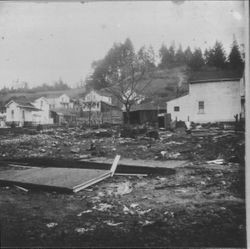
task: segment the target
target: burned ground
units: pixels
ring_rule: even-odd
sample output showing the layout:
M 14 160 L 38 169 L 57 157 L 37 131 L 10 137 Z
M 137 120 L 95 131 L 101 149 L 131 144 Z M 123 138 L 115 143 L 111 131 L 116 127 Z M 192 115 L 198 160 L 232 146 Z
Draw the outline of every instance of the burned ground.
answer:
M 42 246 L 119 247 L 142 246 L 177 247 L 181 246 L 190 247 L 246 247 L 244 176 L 244 134 L 218 129 L 211 129 L 202 135 L 196 133 L 186 134 L 181 131 L 172 132 L 162 131 L 156 140 L 140 134 L 135 138 L 121 138 L 116 130 L 106 130 L 86 131 L 74 128 L 70 129 L 64 128 L 44 131 L 33 134 L 2 134 L 0 143 L 1 171 L 10 168 L 9 163 L 59 167 L 81 167 L 80 158 L 104 157 L 113 158 L 117 153 L 126 158 L 141 159 L 147 159 L 159 161 L 170 160 L 188 160 L 187 164 L 183 167 L 176 168 L 176 174 L 159 173 L 151 174 L 147 176 L 114 176 L 76 194 L 69 194 L 31 190 L 25 192 L 13 186 L 0 186 L 1 234 L 2 246 Z M 222 159 L 221 164 L 206 162 L 217 158 Z

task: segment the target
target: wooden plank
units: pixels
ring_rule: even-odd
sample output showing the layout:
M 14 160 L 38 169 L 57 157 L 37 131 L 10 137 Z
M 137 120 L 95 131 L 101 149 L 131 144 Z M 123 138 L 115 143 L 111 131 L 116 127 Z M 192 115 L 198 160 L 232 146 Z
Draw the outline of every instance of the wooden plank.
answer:
M 73 189 L 73 192 L 76 193 L 84 189 L 97 183 L 109 177 L 110 177 L 110 175 L 111 173 L 107 174 L 106 174 L 101 177 L 94 180 L 88 183 L 85 183 L 81 185 L 83 186 L 78 186 L 78 187 Z
M 103 179 L 102 178 L 107 176 L 108 178 L 110 176 L 111 172 L 107 172 L 107 173 L 101 175 L 92 179 L 91 179 L 88 181 L 82 183 L 73 187 L 73 189 L 76 189 L 80 187 L 85 185 L 90 184 L 93 182 L 94 182 L 99 179 Z
M 111 167 L 110 172 L 106 173 L 99 177 L 93 179 L 87 182 L 84 182 L 84 183 L 74 187 L 73 190 L 73 192 L 77 192 L 83 189 L 95 184 L 96 183 L 101 181 L 109 177 L 110 175 L 112 178 L 115 172 L 119 161 L 121 156 L 120 155 L 116 155 L 116 156 Z
M 111 172 L 111 176 L 112 178 L 115 172 L 119 161 L 121 156 L 120 155 L 116 155 L 116 156 L 110 170 Z
M 146 174 L 139 174 L 125 173 L 115 173 L 115 175 L 120 176 L 139 176 L 137 177 L 144 176 L 149 176 Z

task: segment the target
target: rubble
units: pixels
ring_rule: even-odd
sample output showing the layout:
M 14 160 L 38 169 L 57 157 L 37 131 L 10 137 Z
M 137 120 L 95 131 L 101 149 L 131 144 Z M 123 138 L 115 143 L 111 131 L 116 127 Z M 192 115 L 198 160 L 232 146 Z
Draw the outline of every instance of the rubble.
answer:
M 93 228 L 76 228 L 75 231 L 76 232 L 80 234 L 83 234 L 89 231 L 93 231 L 95 229 Z
M 161 162 L 167 164 L 169 160 L 187 160 L 191 162 L 183 167 L 177 167 L 175 174 L 146 174 L 142 177 L 123 174 L 117 174 L 76 194 L 53 193 L 40 191 L 29 194 L 25 194 L 18 189 L 1 187 L 0 207 L 2 212 L 3 222 L 15 221 L 6 225 L 7 243 L 11 244 L 14 237 L 18 246 L 34 246 L 29 238 L 32 237 L 42 245 L 51 246 L 61 242 L 60 246 L 76 246 L 80 244 L 85 247 L 100 246 L 115 247 L 126 246 L 130 247 L 159 246 L 182 246 L 186 245 L 195 246 L 208 246 L 219 247 L 224 240 L 224 246 L 245 247 L 245 231 L 244 158 L 244 134 L 227 131 L 217 128 L 200 126 L 191 131 L 191 136 L 180 127 L 178 132 L 164 131 L 158 132 L 160 140 L 145 136 L 146 132 L 141 127 L 140 134 L 136 133 L 133 138 L 127 137 L 119 137 L 119 129 L 96 130 L 72 128 L 59 128 L 44 130 L 32 135 L 24 134 L 6 134 L 0 136 L 0 160 L 6 162 L 7 168 L 9 162 L 14 164 L 32 162 L 34 166 L 47 162 L 51 162 L 50 168 L 57 162 L 57 167 L 79 167 L 79 159 L 93 159 L 93 153 L 104 156 L 104 160 L 113 159 L 117 153 L 126 158 L 132 159 L 153 160 L 156 155 Z M 6 170 L 1 164 L 0 170 Z
M 49 228 L 53 228 L 59 225 L 57 224 L 59 223 L 52 222 L 45 225 Z

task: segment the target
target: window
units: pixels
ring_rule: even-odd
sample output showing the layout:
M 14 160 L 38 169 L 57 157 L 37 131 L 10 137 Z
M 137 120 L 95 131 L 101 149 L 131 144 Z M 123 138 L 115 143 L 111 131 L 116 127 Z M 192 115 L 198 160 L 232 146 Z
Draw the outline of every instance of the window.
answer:
M 199 101 L 198 104 L 198 113 L 200 114 L 204 114 L 204 101 Z
M 11 116 L 13 120 L 14 118 L 14 110 L 11 110 Z
M 43 107 L 43 102 L 42 100 L 40 104 L 41 108 Z
M 180 107 L 178 106 L 174 106 L 174 110 L 175 112 L 179 112 L 180 111 Z

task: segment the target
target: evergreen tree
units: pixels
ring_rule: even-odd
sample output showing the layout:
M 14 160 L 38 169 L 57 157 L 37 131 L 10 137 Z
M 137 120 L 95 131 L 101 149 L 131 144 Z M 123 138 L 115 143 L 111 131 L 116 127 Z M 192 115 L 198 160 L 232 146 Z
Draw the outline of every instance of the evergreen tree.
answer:
M 190 63 L 192 56 L 192 52 L 189 46 L 188 46 L 186 50 L 184 51 L 185 59 L 185 63 L 188 64 Z
M 162 69 L 167 67 L 168 59 L 168 48 L 164 45 L 166 44 L 162 44 L 161 49 L 160 47 L 159 54 L 160 60 L 159 67 L 162 68 Z
M 175 43 L 173 42 L 169 48 L 168 53 L 169 51 L 167 61 L 168 61 L 168 65 L 172 66 L 176 61 L 175 54 L 176 56 L 175 47 Z
M 241 56 L 239 47 L 237 42 L 236 39 L 234 39 L 229 56 L 228 57 L 229 64 L 232 69 L 241 70 L 243 68 L 244 64 L 243 60 Z
M 182 47 L 180 44 L 179 47 L 175 55 L 175 59 L 178 65 L 183 65 L 185 62 L 185 55 L 182 49 Z
M 201 69 L 204 65 L 204 60 L 202 54 L 202 52 L 200 48 L 196 48 L 193 54 L 192 55 L 191 59 L 188 65 L 189 65 L 191 69 L 195 71 Z
M 214 66 L 221 69 L 226 67 L 226 56 L 225 51 L 221 42 L 216 41 L 216 42 L 213 48 L 208 51 L 208 65 L 213 66 Z

